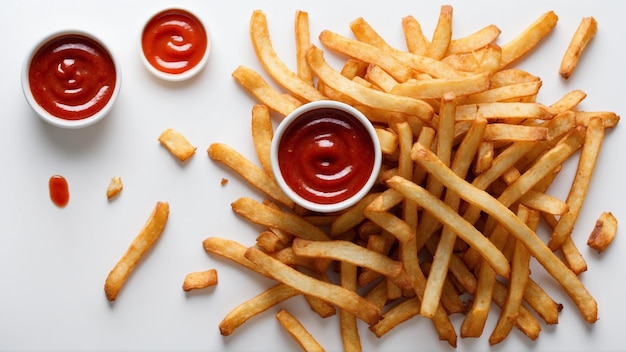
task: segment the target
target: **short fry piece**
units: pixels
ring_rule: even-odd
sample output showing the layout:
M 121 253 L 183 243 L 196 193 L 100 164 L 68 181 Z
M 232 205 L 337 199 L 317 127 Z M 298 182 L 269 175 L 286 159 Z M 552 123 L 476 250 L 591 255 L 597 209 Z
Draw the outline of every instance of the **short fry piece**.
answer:
M 183 284 L 182 289 L 186 292 L 197 289 L 207 288 L 208 287 L 217 285 L 218 281 L 217 270 L 215 269 L 209 269 L 209 270 L 198 272 L 192 272 L 186 275 Z
M 300 322 L 297 318 L 287 311 L 283 309 L 277 313 L 276 318 L 284 329 L 295 339 L 304 351 L 313 351 L 320 352 L 324 351 L 323 347 L 319 344 Z
M 116 176 L 112 177 L 110 182 L 107 188 L 106 195 L 109 200 L 116 196 L 121 192 L 123 188 L 123 184 L 121 178 L 122 177 Z
M 592 17 L 584 17 L 581 21 L 563 57 L 560 67 L 559 74 L 565 79 L 569 78 L 577 65 L 581 55 L 587 45 L 595 35 L 597 30 L 597 21 Z
M 596 222 L 595 226 L 587 241 L 587 245 L 599 252 L 603 252 L 611 243 L 616 235 L 618 222 L 614 215 L 610 212 L 603 212 Z
M 123 285 L 131 272 L 145 253 L 151 248 L 162 233 L 165 227 L 169 213 L 169 204 L 166 202 L 157 202 L 155 207 L 148 220 L 142 229 L 130 245 L 125 253 L 110 272 L 106 280 L 104 288 L 106 296 L 109 301 L 114 301 Z
M 169 128 L 162 132 L 158 139 L 160 143 L 181 161 L 184 161 L 191 157 L 195 152 L 197 148 L 190 143 L 181 133 L 171 128 Z

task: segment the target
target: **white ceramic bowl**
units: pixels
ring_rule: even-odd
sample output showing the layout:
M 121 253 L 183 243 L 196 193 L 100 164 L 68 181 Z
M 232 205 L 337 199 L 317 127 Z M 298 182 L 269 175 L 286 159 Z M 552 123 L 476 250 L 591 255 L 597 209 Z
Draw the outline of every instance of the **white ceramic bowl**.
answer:
M 190 11 L 182 8 L 167 8 L 153 15 L 144 25 L 139 41 L 139 53 L 142 61 L 147 70 L 157 77 L 166 81 L 177 82 L 187 80 L 197 75 L 205 67 L 209 57 L 212 42 L 209 29 L 202 19 L 198 16 Z M 197 22 L 206 35 L 206 48 L 199 62 L 191 68 L 179 73 L 170 73 L 160 70 L 151 64 L 144 51 L 143 42 L 144 35 L 150 22 L 167 13 L 171 13 L 173 12 L 178 12 L 190 17 Z
M 118 60 L 109 47 L 103 41 L 92 34 L 81 30 L 63 30 L 47 36 L 36 44 L 29 52 L 23 64 L 21 75 L 21 79 L 22 89 L 26 100 L 30 106 L 37 114 L 43 120 L 55 126 L 71 129 L 83 128 L 92 125 L 101 120 L 110 112 L 113 107 L 121 89 L 122 77 L 121 67 Z M 90 115 L 79 119 L 68 119 L 50 112 L 45 109 L 36 101 L 32 91 L 29 79 L 29 71 L 34 57 L 40 49 L 49 43 L 64 36 L 70 36 L 83 37 L 96 43 L 103 48 L 107 55 L 111 58 L 115 72 L 115 82 L 112 94 L 106 104 L 101 108 Z
M 375 129 L 371 123 L 361 112 L 349 105 L 337 101 L 325 100 L 304 104 L 285 117 L 277 127 L 272 142 L 270 155 L 273 172 L 280 188 L 297 204 L 312 211 L 323 213 L 330 213 L 343 210 L 353 205 L 366 196 L 377 180 L 382 160 L 382 154 L 379 141 Z M 285 134 L 296 123 L 308 113 L 319 109 L 330 109 L 349 114 L 356 125 L 362 126 L 366 132 L 365 137 L 370 139 L 373 150 L 373 161 L 371 169 L 355 167 L 361 177 L 366 178 L 366 182 L 351 196 L 333 203 L 305 198 L 289 186 L 283 174 L 290 172 L 289 167 L 281 171 L 279 160 L 279 148 Z M 306 158 L 300 158 L 298 154 L 296 160 L 309 160 Z

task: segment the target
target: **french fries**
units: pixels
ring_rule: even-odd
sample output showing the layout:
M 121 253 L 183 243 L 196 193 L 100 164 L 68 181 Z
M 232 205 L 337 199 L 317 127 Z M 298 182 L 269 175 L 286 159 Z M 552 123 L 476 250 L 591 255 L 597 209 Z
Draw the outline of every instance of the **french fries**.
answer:
M 193 272 L 186 275 L 184 279 L 182 287 L 183 291 L 187 292 L 193 290 L 205 288 L 217 285 L 218 281 L 217 270 L 215 269 L 210 269 L 205 271 L 199 272 Z
M 104 288 L 106 296 L 109 301 L 115 301 L 119 293 L 127 278 L 144 255 L 155 243 L 161 235 L 166 225 L 169 214 L 169 204 L 166 202 L 157 202 L 157 203 L 146 223 L 139 233 L 132 242 L 122 257 L 116 264 L 107 277 L 105 283 Z
M 499 45 L 500 29 L 492 23 L 461 39 L 454 37 L 451 6 L 443 5 L 431 38 L 425 36 L 418 20 L 410 15 L 401 19 L 406 49 L 394 48 L 361 16 L 349 23 L 354 39 L 328 29 L 319 33 L 319 45 L 310 41 L 307 13 L 296 12 L 295 24 L 297 69 L 295 73 L 279 60 L 271 44 L 264 12 L 253 12 L 249 32 L 259 62 L 280 87 L 271 89 L 259 74 L 239 66 L 232 75 L 257 101 L 252 113 L 253 140 L 261 168 L 226 145 L 214 143 L 208 154 L 234 170 L 278 204 L 241 197 L 230 204 L 234 212 L 262 229 L 254 246 L 216 238 L 204 240 L 206 252 L 224 256 L 279 283 L 274 287 L 231 311 L 219 327 L 225 336 L 256 314 L 299 294 L 339 309 L 340 332 L 345 350 L 362 349 L 356 321 L 361 319 L 378 338 L 414 316 L 431 320 L 439 338 L 456 347 L 458 335 L 449 315 L 465 314 L 459 333 L 461 337 L 481 337 L 494 305 L 500 308 L 497 322 L 489 338 L 490 345 L 503 342 L 515 327 L 533 341 L 539 337 L 543 324 L 557 324 L 561 307 L 533 278 L 528 264 L 535 259 L 567 294 L 589 324 L 599 318 L 597 302 L 576 274 L 587 269 L 573 239 L 574 225 L 580 214 L 606 129 L 616 126 L 620 118 L 615 112 L 579 110 L 586 94 L 577 88 L 550 105 L 537 102 L 542 79 L 512 65 L 533 50 L 555 27 L 559 17 L 552 11 L 545 12 L 510 41 Z M 277 191 L 268 166 L 267 147 L 272 137 L 269 109 L 285 115 L 303 102 L 328 98 L 343 101 L 362 111 L 375 124 L 385 160 L 376 187 L 356 205 L 337 214 L 316 214 L 297 207 Z M 579 157 L 576 177 L 565 202 L 547 191 L 566 161 Z M 616 235 L 617 219 L 605 211 L 588 241 L 590 247 L 602 252 Z M 290 314 L 281 309 L 279 315 L 285 324 L 300 331 L 297 335 L 302 349 L 322 349 Z M 572 40 L 571 50 L 584 47 L 592 35 L 591 26 Z M 546 244 L 539 235 L 541 218 L 554 232 Z M 326 56 L 338 53 L 346 60 L 337 70 Z M 466 311 L 462 304 L 466 294 L 472 302 Z M 567 60 L 575 66 L 578 55 Z M 565 260 L 553 253 L 561 249 Z M 327 274 L 338 269 L 339 278 Z

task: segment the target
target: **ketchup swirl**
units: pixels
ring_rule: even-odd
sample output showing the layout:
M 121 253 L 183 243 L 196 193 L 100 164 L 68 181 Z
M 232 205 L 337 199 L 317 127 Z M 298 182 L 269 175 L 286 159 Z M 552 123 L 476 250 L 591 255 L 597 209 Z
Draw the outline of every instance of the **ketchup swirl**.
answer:
M 147 24 L 142 35 L 142 49 L 145 57 L 152 66 L 162 72 L 173 74 L 180 74 L 196 66 L 202 59 L 207 49 L 207 35 L 205 29 L 199 20 L 190 13 L 177 9 L 164 11 L 154 16 Z
M 53 115 L 68 120 L 78 120 L 91 116 L 103 108 L 108 102 L 113 94 L 116 81 L 116 70 L 113 60 L 106 50 L 97 42 L 83 35 L 68 34 L 60 36 L 45 44 L 36 52 L 31 61 L 29 69 L 29 83 L 34 99 L 40 106 Z
M 279 167 L 284 179 L 288 186 L 305 199 L 321 204 L 330 204 L 340 202 L 349 198 L 355 194 L 366 184 L 374 166 L 375 156 L 373 142 L 365 128 L 352 116 L 345 112 L 333 109 L 321 108 L 305 112 L 298 121 L 287 128 L 278 147 L 278 157 Z

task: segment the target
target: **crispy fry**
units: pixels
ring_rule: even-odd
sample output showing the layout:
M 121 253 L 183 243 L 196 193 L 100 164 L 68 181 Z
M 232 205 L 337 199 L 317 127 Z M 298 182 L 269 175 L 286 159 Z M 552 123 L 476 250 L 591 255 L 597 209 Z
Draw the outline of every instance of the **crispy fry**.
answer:
M 446 52 L 446 56 L 453 55 L 459 53 L 468 53 L 477 50 L 495 42 L 502 31 L 495 25 L 491 24 L 486 26 L 475 32 L 465 37 L 453 39 L 451 40 Z
M 568 79 L 574 71 L 583 52 L 587 45 L 595 35 L 597 30 L 597 21 L 592 17 L 584 17 L 581 21 L 574 34 L 565 52 L 560 65 L 559 73 L 564 79 Z
M 304 11 L 298 10 L 296 12 L 294 24 L 295 30 L 294 28 L 296 44 L 297 77 L 313 86 L 314 82 L 313 79 L 313 75 L 306 61 L 306 53 L 311 45 L 308 13 Z
M 199 272 L 193 272 L 186 275 L 184 279 L 182 287 L 184 291 L 188 291 L 205 288 L 217 285 L 218 281 L 217 269 L 210 269 L 205 271 Z
M 288 115 L 292 111 L 296 109 L 301 103 L 288 98 L 273 88 L 255 71 L 250 68 L 243 66 L 239 66 L 232 72 L 232 77 L 257 99 L 258 99 L 260 103 L 264 104 L 273 110 L 284 116 Z
M 242 303 L 228 313 L 222 320 L 219 325 L 220 333 L 224 336 L 229 336 L 240 326 L 253 317 L 290 298 L 300 294 L 297 290 L 290 286 L 283 284 L 278 284 L 261 293 L 253 298 Z
M 391 93 L 402 96 L 406 96 L 418 99 L 439 99 L 449 92 L 459 96 L 467 95 L 487 90 L 490 86 L 489 74 L 476 74 L 470 76 L 448 79 L 444 78 L 425 80 L 411 80 L 407 82 L 398 84 L 391 91 Z
M 382 68 L 400 82 L 404 82 L 411 78 L 413 74 L 410 68 L 404 65 L 389 52 L 367 43 L 350 39 L 328 30 L 323 30 L 319 36 L 320 42 L 327 47 L 341 53 L 364 62 L 376 65 Z
M 181 133 L 173 129 L 169 128 L 162 132 L 158 139 L 161 144 L 175 156 L 181 161 L 184 161 L 191 157 L 195 152 L 197 148 L 190 143 Z
M 324 241 L 329 239 L 328 235 L 319 228 L 309 223 L 301 217 L 296 214 L 287 213 L 263 204 L 249 198 L 244 197 L 237 200 L 231 204 L 233 211 L 255 223 L 272 228 L 277 228 L 293 235 L 308 239 Z
M 124 254 L 107 276 L 104 287 L 106 296 L 109 301 L 115 301 L 119 292 L 130 274 L 144 255 L 155 243 L 161 235 L 166 225 L 169 213 L 169 204 L 166 202 L 157 202 L 152 212 L 144 226 L 132 242 Z
M 221 143 L 215 143 L 210 145 L 207 151 L 210 158 L 220 162 L 232 169 L 240 175 L 251 184 L 266 194 L 289 208 L 293 208 L 294 202 L 284 194 L 276 182 L 271 175 L 266 173 L 263 169 L 254 164 L 231 147 Z
M 502 56 L 501 69 L 506 67 L 523 56 L 534 48 L 543 38 L 549 34 L 556 25 L 559 17 L 552 11 L 548 11 L 538 18 L 521 33 L 510 41 L 502 45 Z
M 450 43 L 452 36 L 452 18 L 453 8 L 449 5 L 441 5 L 439 17 L 430 43 L 426 50 L 424 56 L 440 60 L 444 57 Z
M 555 250 L 561 246 L 565 238 L 570 236 L 582 207 L 585 198 L 588 191 L 589 184 L 591 180 L 604 137 L 604 126 L 600 118 L 596 118 L 591 120 L 590 124 L 586 130 L 585 142 L 582 149 L 575 177 L 566 201 L 568 207 L 568 211 L 560 217 L 556 227 L 553 232 L 548 243 L 550 249 Z
M 273 129 L 271 120 L 267 106 L 258 104 L 255 104 L 252 110 L 251 127 L 252 133 L 252 137 L 256 152 L 260 162 L 263 168 L 268 175 L 272 175 L 272 169 L 270 159 L 270 151 L 271 141 L 273 137 Z
M 412 16 L 410 15 L 402 18 L 402 25 L 406 44 L 409 52 L 419 55 L 423 55 L 426 51 L 427 47 L 429 46 L 429 42 L 424 35 L 422 31 L 420 23 Z
M 599 252 L 603 252 L 612 242 L 617 232 L 617 226 L 618 222 L 614 215 L 610 212 L 603 212 L 596 222 L 595 226 L 588 239 L 587 245 L 592 248 Z
M 299 320 L 286 310 L 283 309 L 276 314 L 276 318 L 283 327 L 296 342 L 301 346 L 304 351 L 324 352 L 323 348 L 313 337 L 300 322 Z

